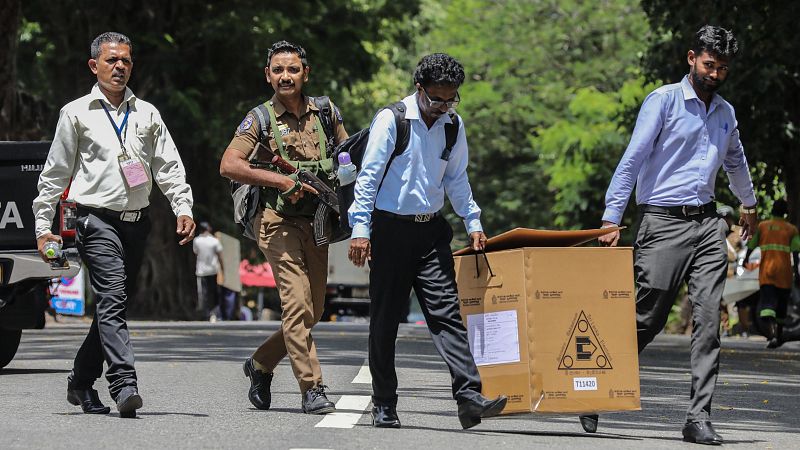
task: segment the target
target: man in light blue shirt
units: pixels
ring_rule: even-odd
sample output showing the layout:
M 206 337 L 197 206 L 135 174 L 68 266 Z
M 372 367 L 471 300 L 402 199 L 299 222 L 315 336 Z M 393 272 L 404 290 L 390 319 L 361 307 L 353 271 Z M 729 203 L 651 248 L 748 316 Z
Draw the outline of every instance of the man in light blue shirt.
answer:
M 635 266 L 638 343 L 640 353 L 663 328 L 681 284 L 687 282 L 694 324 L 691 349 L 692 383 L 689 407 L 683 432 L 684 440 L 702 444 L 721 445 L 722 439 L 714 430 L 710 421 L 711 402 L 719 368 L 719 308 L 727 267 L 725 236 L 727 225 L 717 214 L 714 202 L 714 181 L 721 166 L 726 171 L 732 191 L 742 203 L 741 213 L 742 237 L 747 239 L 755 228 L 756 201 L 732 106 L 714 92 L 726 81 L 731 59 L 736 55 L 738 44 L 732 33 L 722 28 L 706 25 L 696 33 L 692 49 L 688 51 L 689 74 L 679 83 L 662 86 L 651 93 L 644 101 L 629 145 L 618 166 L 607 192 L 603 227 L 618 225 L 634 186 L 641 220 L 635 244 Z M 597 415 L 580 417 L 586 431 L 596 431 Z M 620 237 L 618 230 L 599 239 L 601 244 L 615 246 Z
M 464 219 L 473 250 L 482 250 L 486 241 L 480 221 L 480 210 L 473 199 L 467 175 L 468 151 L 463 121 L 453 110 L 459 101 L 458 89 L 466 77 L 460 62 L 445 54 L 433 54 L 422 58 L 414 74 L 417 93 L 404 98 L 398 109 L 404 110 L 409 142 L 402 153 L 393 157 L 396 143 L 405 140 L 398 130 L 394 112 L 389 109 L 381 110 L 373 121 L 360 172 L 356 181 L 354 201 L 348 212 L 352 231 L 349 257 L 357 267 L 370 260 L 370 313 L 369 364 L 373 382 L 373 426 L 399 428 L 400 423 L 396 410 L 398 385 L 395 367 L 395 341 L 403 307 L 413 286 L 435 345 L 451 372 L 453 397 L 458 401 L 458 416 L 463 428 L 469 428 L 481 422 L 481 418 L 500 414 L 507 401 L 505 395 L 491 401 L 481 395 L 481 380 L 469 348 L 467 333 L 461 320 L 453 260 L 450 247 L 454 231 L 440 213 L 446 193 L 456 213 Z M 447 136 L 454 136 L 456 141 L 448 142 Z

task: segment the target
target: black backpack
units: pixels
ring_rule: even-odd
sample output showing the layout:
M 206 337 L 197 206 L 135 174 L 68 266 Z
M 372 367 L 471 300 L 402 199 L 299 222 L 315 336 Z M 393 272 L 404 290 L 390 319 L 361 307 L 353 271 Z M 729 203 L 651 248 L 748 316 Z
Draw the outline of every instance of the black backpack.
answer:
M 234 221 L 239 227 L 243 236 L 253 240 L 257 240 L 254 221 L 261 207 L 259 196 L 261 187 L 245 184 L 230 179 L 230 184 L 234 210 Z M 327 148 L 333 148 L 335 138 L 334 131 L 333 111 L 329 97 L 325 96 L 311 98 L 319 110 L 318 118 L 321 123 L 326 139 Z M 270 115 L 265 103 L 259 105 L 251 110 L 257 119 L 260 127 L 260 133 L 259 140 L 266 145 L 269 138 L 270 124 Z
M 394 113 L 397 132 L 395 147 L 388 161 L 383 175 L 376 191 L 376 197 L 382 185 L 392 161 L 406 150 L 410 137 L 410 122 L 405 118 L 406 106 L 403 102 L 396 102 L 382 109 L 389 109 Z M 338 157 L 342 152 L 348 152 L 352 163 L 357 167 L 357 174 L 361 169 L 364 155 L 369 137 L 370 128 L 365 128 L 350 136 L 336 147 L 333 153 L 333 174 L 337 172 L 339 166 Z M 349 238 L 352 232 L 348 217 L 348 211 L 354 200 L 354 189 L 357 181 L 344 186 L 339 186 L 337 181 L 336 189 L 339 203 L 340 219 L 336 237 L 331 242 L 335 242 Z M 442 158 L 447 160 L 457 139 L 459 124 L 458 115 L 452 114 L 451 118 L 452 124 L 445 124 L 445 148 L 442 153 Z

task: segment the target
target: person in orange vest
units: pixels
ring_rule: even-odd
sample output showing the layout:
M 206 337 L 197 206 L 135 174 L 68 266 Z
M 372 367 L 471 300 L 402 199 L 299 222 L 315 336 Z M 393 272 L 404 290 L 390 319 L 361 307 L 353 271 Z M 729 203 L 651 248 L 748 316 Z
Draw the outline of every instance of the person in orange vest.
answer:
M 798 253 L 800 249 L 800 234 L 795 226 L 787 222 L 784 217 L 788 212 L 788 203 L 783 200 L 776 200 L 773 205 L 771 219 L 760 222 L 754 235 L 747 243 L 748 249 L 744 261 L 747 265 L 751 254 L 756 247 L 760 247 L 761 255 L 759 271 L 760 297 L 758 307 L 759 325 L 768 341 L 768 348 L 776 348 L 783 344 L 782 331 L 793 281 L 800 287 L 800 279 L 797 272 L 792 266 L 791 253 L 795 268 L 798 268 Z

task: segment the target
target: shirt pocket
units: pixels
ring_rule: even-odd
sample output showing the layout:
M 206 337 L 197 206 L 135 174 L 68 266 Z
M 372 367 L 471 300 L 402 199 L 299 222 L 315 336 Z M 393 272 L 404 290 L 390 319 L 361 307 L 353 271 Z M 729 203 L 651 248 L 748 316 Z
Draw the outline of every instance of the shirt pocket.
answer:
M 137 155 L 149 161 L 152 156 L 153 150 L 155 145 L 156 133 L 158 126 L 156 123 L 137 123 L 135 127 L 134 139 L 131 142 L 131 148 Z

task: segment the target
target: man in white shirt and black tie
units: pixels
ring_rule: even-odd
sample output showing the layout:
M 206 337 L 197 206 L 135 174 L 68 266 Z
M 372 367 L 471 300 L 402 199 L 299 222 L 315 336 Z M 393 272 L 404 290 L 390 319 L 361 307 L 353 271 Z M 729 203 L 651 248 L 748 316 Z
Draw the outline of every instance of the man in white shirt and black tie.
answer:
M 72 371 L 68 378 L 67 400 L 90 414 L 106 414 L 111 411 L 101 403 L 92 383 L 102 374 L 104 360 L 108 366 L 106 373 L 110 393 L 122 417 L 134 417 L 143 403 L 138 391 L 133 352 L 126 323 L 127 300 L 138 275 L 150 226 L 148 215 L 149 195 L 154 181 L 169 200 L 177 219 L 177 232 L 182 246 L 193 239 L 195 227 L 191 210 L 193 203 L 192 190 L 185 180 L 185 171 L 174 143 L 158 111 L 153 105 L 137 98 L 127 86 L 133 65 L 131 40 L 122 34 L 107 31 L 91 43 L 91 58 L 87 63 L 98 81 L 89 94 L 71 102 L 62 108 L 48 158 L 39 180 L 39 196 L 33 201 L 38 247 L 44 259 L 44 245 L 49 241 L 61 241 L 60 237 L 50 232 L 58 198 L 69 187 L 69 198 L 77 203 L 77 246 L 88 272 L 96 300 L 96 311 L 89 333 L 77 353 Z

